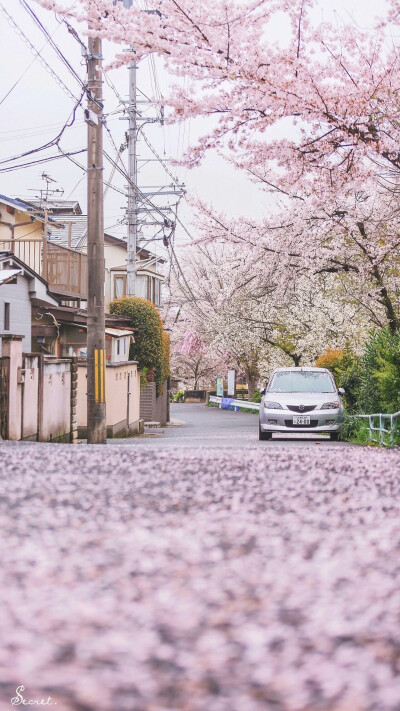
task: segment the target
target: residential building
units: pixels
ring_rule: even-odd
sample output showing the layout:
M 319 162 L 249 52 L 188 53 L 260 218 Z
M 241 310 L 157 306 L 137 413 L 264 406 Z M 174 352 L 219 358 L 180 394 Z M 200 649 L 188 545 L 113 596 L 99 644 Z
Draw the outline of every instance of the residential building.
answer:
M 40 309 L 45 312 L 50 306 L 57 307 L 59 303 L 58 299 L 50 292 L 47 283 L 30 268 L 10 251 L 0 251 L 0 357 L 2 353 L 2 343 L 3 337 L 14 333 L 22 337 L 22 351 L 29 354 L 32 350 L 32 309 Z
M 52 216 L 35 204 L 0 195 L 0 250 L 10 251 L 19 259 L 28 266 L 48 283 L 50 291 L 62 299 L 74 302 L 87 297 L 87 256 L 80 251 L 69 249 L 53 240 L 54 235 L 61 226 Z M 74 202 L 71 209 L 77 209 Z
M 52 231 L 51 244 L 85 253 L 87 249 L 87 216 L 83 215 L 78 202 L 74 201 L 52 200 L 47 203 L 54 220 L 59 220 L 62 224 L 59 229 Z M 126 277 L 127 245 L 126 241 L 105 232 L 104 237 L 105 269 L 105 300 L 106 306 L 115 298 L 119 298 L 126 295 Z M 136 295 L 151 301 L 159 308 L 162 298 L 162 285 L 164 278 L 162 267 L 167 261 L 146 249 L 138 247 L 136 256 L 137 278 Z M 32 206 L 37 209 L 40 207 L 40 202 L 32 201 Z

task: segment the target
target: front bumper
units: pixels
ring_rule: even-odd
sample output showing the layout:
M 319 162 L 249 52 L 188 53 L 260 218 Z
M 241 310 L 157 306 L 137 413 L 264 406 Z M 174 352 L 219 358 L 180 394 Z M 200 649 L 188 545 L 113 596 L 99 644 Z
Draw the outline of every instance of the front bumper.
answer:
M 305 415 L 310 418 L 310 425 L 303 425 L 293 424 L 293 418 L 301 415 L 285 409 L 280 410 L 274 409 L 268 410 L 263 407 L 260 411 L 260 429 L 264 432 L 334 432 L 339 431 L 344 418 L 342 410 L 313 410 Z

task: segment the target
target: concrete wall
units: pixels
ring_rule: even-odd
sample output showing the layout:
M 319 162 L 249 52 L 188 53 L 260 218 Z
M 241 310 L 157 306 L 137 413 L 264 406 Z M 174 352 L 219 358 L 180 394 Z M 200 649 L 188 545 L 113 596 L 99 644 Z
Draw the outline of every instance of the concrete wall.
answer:
M 129 362 L 106 364 L 106 411 L 107 437 L 130 435 L 139 431 L 140 380 L 136 361 L 127 361 Z M 82 361 L 77 363 L 78 378 L 77 383 L 77 413 L 78 433 L 80 437 L 86 437 L 87 419 L 87 371 L 86 362 Z
M 73 441 L 74 419 L 75 414 L 71 408 L 71 400 L 74 405 L 74 392 L 71 381 L 71 370 L 74 364 L 69 360 L 47 359 L 42 355 L 22 354 L 22 338 L 14 335 L 4 336 L 3 349 L 3 357 L 8 358 L 8 392 L 6 417 L 9 440 L 19 440 L 24 439 L 46 441 Z
M 31 304 L 29 294 L 29 282 L 24 276 L 20 275 L 16 277 L 16 283 L 3 284 L 0 288 L 0 358 L 2 354 L 2 336 L 9 334 L 17 334 L 23 336 L 22 345 L 23 352 L 31 352 Z M 4 331 L 4 320 L 5 302 L 10 303 L 10 327 L 9 331 Z
M 39 374 L 40 356 L 36 355 L 24 356 L 23 360 L 24 374 L 24 382 L 22 386 L 22 411 L 21 416 L 22 420 L 21 427 L 21 438 L 36 440 L 38 431 L 39 383 Z
M 41 401 L 39 411 L 40 423 L 39 427 L 40 437 L 40 441 L 64 440 L 69 441 L 71 426 L 71 362 L 68 360 L 61 360 L 55 359 L 51 361 L 43 361 Z

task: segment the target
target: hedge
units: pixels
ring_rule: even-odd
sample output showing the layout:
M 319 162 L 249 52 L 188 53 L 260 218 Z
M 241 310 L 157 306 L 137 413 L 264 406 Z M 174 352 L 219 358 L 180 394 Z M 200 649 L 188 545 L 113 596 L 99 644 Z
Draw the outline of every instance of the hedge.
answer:
M 156 395 L 162 394 L 164 381 L 169 374 L 169 336 L 163 330 L 163 325 L 158 310 L 150 301 L 137 297 L 124 297 L 111 301 L 109 309 L 111 313 L 129 317 L 131 327 L 139 330 L 135 335 L 135 342 L 131 345 L 129 357 L 138 361 L 139 370 L 146 373 L 147 379 L 156 381 Z

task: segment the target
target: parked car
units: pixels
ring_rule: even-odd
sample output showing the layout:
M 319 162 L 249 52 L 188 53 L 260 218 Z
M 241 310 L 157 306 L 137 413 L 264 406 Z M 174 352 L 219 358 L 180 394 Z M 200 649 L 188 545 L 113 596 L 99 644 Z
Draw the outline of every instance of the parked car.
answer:
M 260 407 L 259 428 L 259 440 L 271 440 L 273 432 L 329 433 L 332 440 L 338 440 L 340 427 L 344 417 L 344 411 L 341 395 L 345 394 L 342 388 L 337 389 L 333 376 L 328 369 L 312 367 L 277 368 L 273 373 L 266 388 L 261 390 L 262 396 Z

